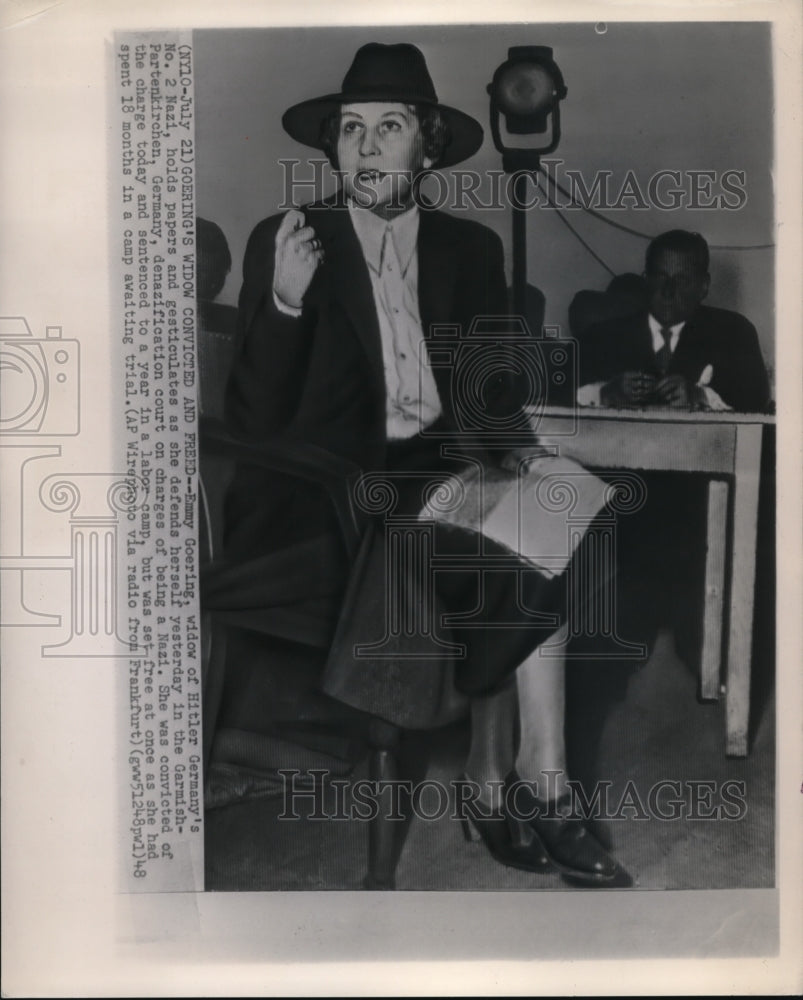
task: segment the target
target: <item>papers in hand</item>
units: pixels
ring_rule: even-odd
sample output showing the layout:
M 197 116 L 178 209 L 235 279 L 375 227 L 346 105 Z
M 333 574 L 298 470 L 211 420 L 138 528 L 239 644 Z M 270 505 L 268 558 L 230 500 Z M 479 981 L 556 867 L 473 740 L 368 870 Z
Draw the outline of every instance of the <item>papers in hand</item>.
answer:
M 606 484 L 574 461 L 563 457 L 546 456 L 534 460 L 526 473 L 520 476 L 504 469 L 486 468 L 481 472 L 474 466 L 451 478 L 444 485 L 449 495 L 462 497 L 462 502 L 447 510 L 438 509 L 434 504 L 428 504 L 419 515 L 423 519 L 431 518 L 478 531 L 524 558 L 547 575 L 554 576 L 564 571 L 590 523 L 605 506 Z

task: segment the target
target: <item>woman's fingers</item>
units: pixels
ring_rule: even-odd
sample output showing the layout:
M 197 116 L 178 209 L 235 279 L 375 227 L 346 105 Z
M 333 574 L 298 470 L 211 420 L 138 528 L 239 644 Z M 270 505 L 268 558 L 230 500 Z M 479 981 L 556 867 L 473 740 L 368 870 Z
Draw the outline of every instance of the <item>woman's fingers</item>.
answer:
M 310 226 L 304 226 L 291 234 L 287 241 L 287 246 L 290 251 L 297 254 L 306 255 L 321 250 L 321 242 L 315 233 L 314 229 Z
M 318 239 L 312 226 L 305 224 L 304 215 L 299 211 L 294 209 L 287 212 L 278 229 L 276 238 L 277 246 L 284 247 L 291 251 L 298 252 L 311 242 Z M 316 249 L 320 248 L 320 240 L 317 244 L 309 249 Z
M 277 243 L 285 242 L 293 232 L 297 230 L 304 225 L 304 218 L 303 213 L 296 209 L 292 209 L 286 213 L 277 231 L 276 238 Z
M 295 308 L 299 308 L 314 274 L 324 257 L 324 251 L 313 227 L 306 224 L 304 215 L 300 211 L 293 209 L 288 212 L 282 220 L 276 234 L 273 285 L 274 294 L 284 303 Z

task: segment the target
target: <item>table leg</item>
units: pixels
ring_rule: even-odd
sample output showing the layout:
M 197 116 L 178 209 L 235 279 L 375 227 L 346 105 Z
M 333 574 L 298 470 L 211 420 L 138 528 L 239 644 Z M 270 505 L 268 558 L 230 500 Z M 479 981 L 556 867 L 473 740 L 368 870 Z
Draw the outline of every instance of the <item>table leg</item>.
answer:
M 727 521 L 728 484 L 721 480 L 709 480 L 708 487 L 707 537 L 704 610 L 700 692 L 703 699 L 717 700 L 720 692 L 720 669 L 722 654 L 724 593 Z
M 749 706 L 757 535 L 757 522 L 762 430 L 761 425 L 741 424 L 736 427 L 736 443 L 732 532 L 731 597 L 727 660 L 726 727 L 726 753 L 730 756 L 747 756 L 748 747 Z

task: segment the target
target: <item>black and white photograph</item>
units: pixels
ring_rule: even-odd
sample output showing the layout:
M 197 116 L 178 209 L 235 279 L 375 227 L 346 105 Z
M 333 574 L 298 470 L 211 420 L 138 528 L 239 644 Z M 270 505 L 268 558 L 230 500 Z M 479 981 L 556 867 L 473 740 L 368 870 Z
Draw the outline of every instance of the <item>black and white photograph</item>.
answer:
M 586 24 L 203 32 L 194 35 L 201 477 L 213 539 L 201 589 L 211 650 L 206 701 L 206 889 L 492 889 L 503 890 L 760 888 L 774 885 L 774 261 L 772 73 L 768 24 Z M 750 61 L 750 93 L 737 84 Z
M 801 681 L 801 10 L 793 3 L 504 5 L 496 9 L 368 8 L 276 10 L 273 4 L 85 3 L 81 9 L 20 0 L 2 11 L 0 202 L 4 235 L 0 290 L 1 631 L 3 655 L 4 995 L 523 995 L 796 993 L 801 987 Z

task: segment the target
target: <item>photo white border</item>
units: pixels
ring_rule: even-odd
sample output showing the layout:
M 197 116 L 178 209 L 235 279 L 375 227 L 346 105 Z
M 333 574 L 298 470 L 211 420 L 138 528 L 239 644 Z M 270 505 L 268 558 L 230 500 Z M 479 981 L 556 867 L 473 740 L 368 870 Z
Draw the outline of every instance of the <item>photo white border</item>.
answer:
M 716 3 L 505 3 L 492 11 L 474 0 L 457 5 L 421 0 L 379 14 L 376 3 L 263 5 L 242 0 L 225 6 L 225 25 L 244 27 L 504 21 L 772 20 L 776 95 L 777 232 L 778 598 L 777 886 L 781 917 L 781 948 L 778 957 L 738 957 L 650 960 L 637 956 L 682 950 L 704 912 L 712 953 L 736 929 L 748 939 L 766 926 L 755 914 L 773 911 L 775 891 L 750 889 L 751 907 L 741 908 L 732 892 L 542 894 L 460 893 L 163 894 L 115 896 L 115 768 L 108 749 L 115 745 L 114 672 L 109 661 L 36 664 L 21 629 L 3 636 L 3 991 L 6 996 L 379 994 L 794 993 L 802 989 L 801 924 L 801 661 L 801 330 L 801 8 L 798 0 Z M 28 317 L 35 334 L 52 322 L 86 343 L 93 370 L 84 373 L 85 398 L 103 414 L 112 407 L 108 233 L 109 54 L 114 30 L 221 27 L 221 5 L 208 2 L 32 2 L 4 0 L 0 41 L 0 119 L 5 123 L 0 165 L 0 215 L 3 231 L 0 309 Z M 517 961 L 512 950 L 483 954 L 493 918 L 502 923 L 513 897 L 525 898 L 528 920 L 512 929 L 534 958 Z M 112 468 L 117 458 L 111 428 L 89 413 L 82 442 Z M 594 960 L 555 961 L 550 955 L 582 954 L 587 928 L 603 924 L 611 947 L 593 944 Z M 635 957 L 622 957 L 628 941 Z

